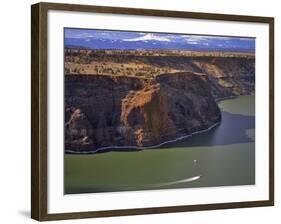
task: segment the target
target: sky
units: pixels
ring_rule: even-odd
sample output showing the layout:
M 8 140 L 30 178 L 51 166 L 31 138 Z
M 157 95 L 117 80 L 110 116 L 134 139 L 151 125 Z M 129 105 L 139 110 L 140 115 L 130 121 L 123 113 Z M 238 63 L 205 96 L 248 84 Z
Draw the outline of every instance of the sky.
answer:
M 255 52 L 255 38 L 245 37 L 210 36 L 186 34 L 153 33 L 141 32 L 115 31 L 103 30 L 87 29 L 65 28 L 65 46 L 92 48 L 93 49 L 180 49 L 201 50 L 236 51 Z

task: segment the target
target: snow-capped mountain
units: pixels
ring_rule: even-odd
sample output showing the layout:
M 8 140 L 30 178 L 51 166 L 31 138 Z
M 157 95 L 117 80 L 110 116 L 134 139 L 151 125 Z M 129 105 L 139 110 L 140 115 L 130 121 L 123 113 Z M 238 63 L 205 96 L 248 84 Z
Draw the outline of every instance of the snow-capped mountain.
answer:
M 77 32 L 65 32 L 65 46 L 90 48 L 93 49 L 175 49 L 198 50 L 206 50 L 229 51 L 255 51 L 255 39 L 253 38 L 230 37 L 208 36 L 189 35 L 149 33 L 110 31 L 105 31 L 91 30 L 86 32 L 79 29 L 81 33 Z
M 125 39 L 122 41 L 127 41 L 131 42 L 131 41 L 133 42 L 142 41 L 146 42 L 151 41 L 169 42 L 172 41 L 169 38 L 158 36 L 154 34 L 149 33 L 147 34 L 146 34 L 142 36 L 135 38 L 129 39 Z

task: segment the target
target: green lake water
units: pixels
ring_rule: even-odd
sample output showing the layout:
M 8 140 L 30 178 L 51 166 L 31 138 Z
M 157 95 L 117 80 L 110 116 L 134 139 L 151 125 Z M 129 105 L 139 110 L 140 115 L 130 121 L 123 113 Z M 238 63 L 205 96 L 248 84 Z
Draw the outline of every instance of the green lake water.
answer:
M 193 136 L 189 138 L 165 145 L 161 148 L 157 149 L 150 149 L 132 152 L 110 152 L 95 154 L 80 155 L 66 154 L 64 164 L 65 168 L 64 183 L 66 194 L 122 191 L 164 189 L 196 187 L 205 187 L 243 185 L 255 185 L 255 96 L 241 96 L 236 98 L 224 100 L 219 103 L 222 113 L 222 122 L 210 131 Z

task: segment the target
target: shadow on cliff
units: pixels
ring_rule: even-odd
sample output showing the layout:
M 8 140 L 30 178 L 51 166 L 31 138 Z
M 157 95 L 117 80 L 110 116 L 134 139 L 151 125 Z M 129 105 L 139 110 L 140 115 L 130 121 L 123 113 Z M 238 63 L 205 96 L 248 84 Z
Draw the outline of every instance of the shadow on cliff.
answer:
M 214 146 L 235 144 L 253 142 L 253 140 L 247 136 L 246 131 L 249 129 L 255 129 L 255 116 L 249 116 L 236 114 L 232 114 L 227 112 L 222 112 L 222 120 L 220 124 L 207 132 L 201 133 L 185 139 L 180 140 L 176 142 L 164 144 L 161 148 L 184 147 L 191 147 L 210 146 Z
M 206 132 L 201 133 L 170 143 L 163 144 L 161 147 L 155 148 L 148 148 L 143 150 L 160 150 L 164 148 L 174 148 L 197 147 L 218 146 L 235 144 L 252 142 L 255 140 L 251 137 L 247 136 L 246 131 L 250 129 L 255 129 L 255 116 L 249 116 L 237 114 L 234 114 L 226 112 L 222 112 L 222 119 L 221 123 L 217 126 Z M 132 148 L 128 147 L 128 148 L 117 149 L 109 148 L 105 150 L 100 151 L 97 153 L 103 153 L 113 151 L 128 152 L 141 151 L 141 149 Z

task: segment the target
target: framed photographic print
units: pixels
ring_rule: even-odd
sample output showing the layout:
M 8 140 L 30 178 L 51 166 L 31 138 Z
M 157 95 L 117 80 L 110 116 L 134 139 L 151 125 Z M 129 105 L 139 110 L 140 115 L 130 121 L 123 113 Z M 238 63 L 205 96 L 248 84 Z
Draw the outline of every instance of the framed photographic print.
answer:
M 32 208 L 31 217 L 39 221 L 65 219 L 130 215 L 263 206 L 272 206 L 274 202 L 274 37 L 274 18 L 263 17 L 125 8 L 47 3 L 32 4 Z

